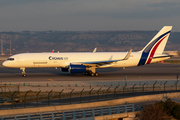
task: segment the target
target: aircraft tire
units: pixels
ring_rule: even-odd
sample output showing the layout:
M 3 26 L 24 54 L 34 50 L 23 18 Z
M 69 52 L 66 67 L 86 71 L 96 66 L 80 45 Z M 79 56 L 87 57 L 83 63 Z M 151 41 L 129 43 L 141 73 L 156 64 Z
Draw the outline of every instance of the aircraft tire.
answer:
M 91 76 L 94 76 L 96 74 L 92 73 L 91 72 Z
M 99 76 L 99 75 L 96 71 L 95 76 Z

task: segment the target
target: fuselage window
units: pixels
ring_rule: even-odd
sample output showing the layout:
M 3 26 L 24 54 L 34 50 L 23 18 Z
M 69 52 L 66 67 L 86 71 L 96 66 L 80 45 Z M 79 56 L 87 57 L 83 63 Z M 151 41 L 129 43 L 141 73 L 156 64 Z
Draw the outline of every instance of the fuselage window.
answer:
M 13 61 L 15 59 L 13 58 L 8 58 L 7 60 Z

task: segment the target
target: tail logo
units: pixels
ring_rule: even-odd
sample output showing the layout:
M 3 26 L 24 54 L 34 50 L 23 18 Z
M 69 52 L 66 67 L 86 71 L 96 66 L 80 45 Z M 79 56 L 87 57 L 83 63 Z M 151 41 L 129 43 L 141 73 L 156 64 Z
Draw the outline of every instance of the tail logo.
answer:
M 156 50 L 160 44 L 168 35 L 166 34 L 168 34 L 172 31 L 169 31 L 163 34 L 153 41 L 146 47 L 142 53 L 140 60 L 138 64 L 138 66 L 143 65 L 146 63 L 146 64 L 149 64 L 151 62 L 152 58 L 154 55 L 156 51 Z M 149 56 L 149 58 L 147 57 Z M 148 61 L 147 59 L 148 58 Z M 147 63 L 146 62 L 147 60 Z
M 153 56 L 154 56 L 154 54 L 156 50 L 159 45 L 164 39 L 164 38 L 168 37 L 166 36 L 162 38 L 154 47 L 151 52 L 148 60 L 146 64 L 150 64 L 151 61 Z

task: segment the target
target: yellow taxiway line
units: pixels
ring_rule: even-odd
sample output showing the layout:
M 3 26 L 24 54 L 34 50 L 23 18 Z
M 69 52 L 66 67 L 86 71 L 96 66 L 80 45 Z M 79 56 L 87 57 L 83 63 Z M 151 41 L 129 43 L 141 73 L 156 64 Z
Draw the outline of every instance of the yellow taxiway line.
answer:
M 47 79 L 50 80 L 52 82 L 53 82 L 55 81 L 51 79 Z

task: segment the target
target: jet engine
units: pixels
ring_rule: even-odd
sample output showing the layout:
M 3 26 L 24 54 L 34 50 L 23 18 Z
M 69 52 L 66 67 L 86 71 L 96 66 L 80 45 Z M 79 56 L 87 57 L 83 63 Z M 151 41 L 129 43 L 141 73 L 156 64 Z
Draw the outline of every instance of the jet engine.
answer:
M 69 65 L 69 73 L 84 73 L 88 71 L 90 70 L 85 66 L 83 65 Z
M 94 73 L 92 72 L 90 67 L 87 67 L 83 65 L 73 65 L 71 64 L 67 67 L 69 68 L 61 68 L 59 69 L 63 72 L 76 73 L 85 73 L 87 75 L 96 76 L 100 75 L 96 72 Z

